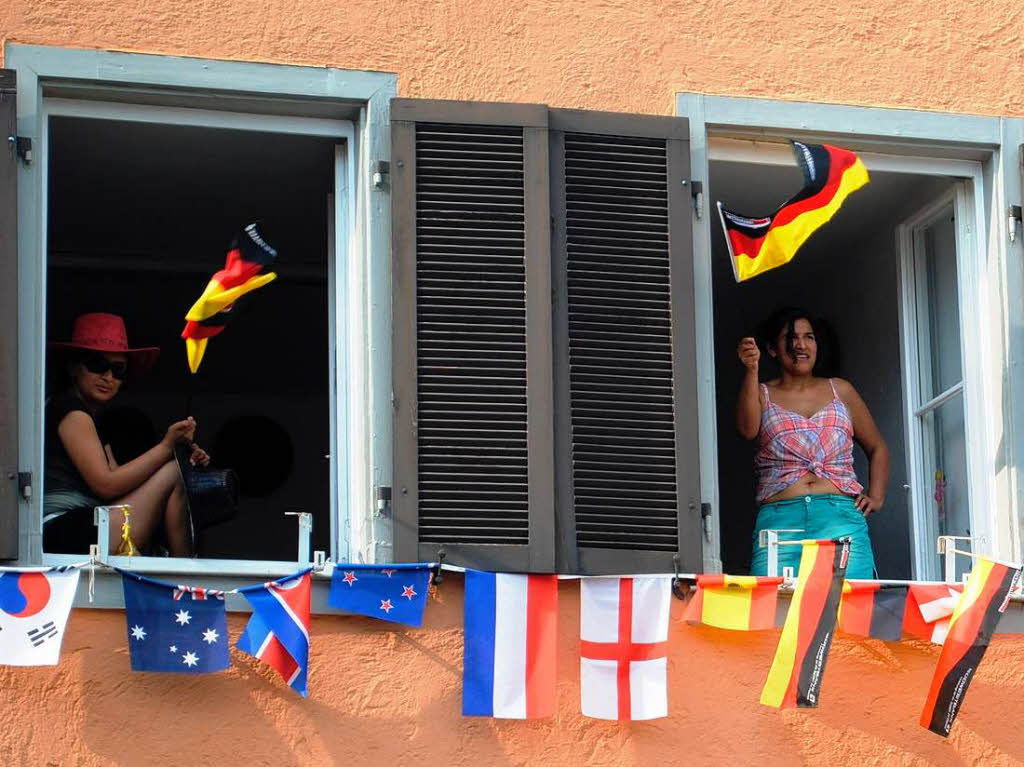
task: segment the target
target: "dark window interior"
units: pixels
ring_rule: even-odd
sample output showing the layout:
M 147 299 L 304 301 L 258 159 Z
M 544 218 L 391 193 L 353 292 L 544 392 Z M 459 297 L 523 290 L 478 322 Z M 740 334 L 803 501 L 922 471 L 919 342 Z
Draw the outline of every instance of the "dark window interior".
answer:
M 738 284 L 734 280 L 716 208 L 712 228 L 718 456 L 723 569 L 728 573 L 749 573 L 756 510 L 753 462 L 758 442 L 745 442 L 735 428 L 735 403 L 743 372 L 736 353 L 737 344 L 778 306 L 799 305 L 827 321 L 834 336 L 832 374 L 850 380 L 865 401 L 892 452 L 890 480 L 884 508 L 867 520 L 879 578 L 904 579 L 911 577 L 911 524 L 907 474 L 899 316 L 899 254 L 896 247 L 896 226 L 949 188 L 950 178 L 873 171 L 870 184 L 852 195 L 830 222 L 812 236 L 791 263 Z M 755 217 L 769 214 L 803 185 L 797 166 L 776 166 L 717 161 L 710 165 L 709 206 L 721 200 L 727 208 Z M 867 485 L 867 462 L 860 448 L 854 448 L 855 467 L 860 483 Z M 778 370 L 762 356 L 759 375 L 762 381 L 776 377 Z
M 105 416 L 116 458 L 125 462 L 157 442 L 171 422 L 184 417 L 187 393 L 192 392 L 191 414 L 198 420 L 197 441 L 211 454 L 214 465 L 233 468 L 240 477 L 240 511 L 234 519 L 202 533 L 198 555 L 209 558 L 292 559 L 296 557 L 297 523 L 285 511 L 307 511 L 314 515 L 313 548 L 329 550 L 329 419 L 328 214 L 333 185 L 335 140 L 244 131 L 60 117 L 50 120 L 47 334 L 51 340 L 68 338 L 73 318 L 82 312 L 105 311 L 124 315 L 132 346 L 159 345 L 163 353 L 148 378 L 125 387 Z M 195 376 L 189 375 L 181 333 L 184 315 L 223 260 L 233 235 L 251 221 L 258 221 L 266 240 L 278 250 L 277 280 L 238 302 L 232 324 L 209 344 L 202 366 Z M 50 360 L 47 367 L 47 393 L 60 385 L 61 368 Z

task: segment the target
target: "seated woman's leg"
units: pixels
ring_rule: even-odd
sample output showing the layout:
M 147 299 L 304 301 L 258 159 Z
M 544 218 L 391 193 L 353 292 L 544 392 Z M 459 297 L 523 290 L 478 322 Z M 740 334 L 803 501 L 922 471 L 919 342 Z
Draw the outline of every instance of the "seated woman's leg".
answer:
M 132 508 L 130 523 L 133 542 L 140 548 L 148 544 L 159 525 L 163 525 L 166 532 L 172 556 L 188 556 L 190 552 L 187 541 L 184 491 L 176 462 L 172 460 L 165 464 L 145 482 L 127 495 L 114 501 L 111 505 L 130 504 Z M 121 537 L 122 516 L 118 510 L 112 509 L 110 524 L 110 551 L 116 550 Z

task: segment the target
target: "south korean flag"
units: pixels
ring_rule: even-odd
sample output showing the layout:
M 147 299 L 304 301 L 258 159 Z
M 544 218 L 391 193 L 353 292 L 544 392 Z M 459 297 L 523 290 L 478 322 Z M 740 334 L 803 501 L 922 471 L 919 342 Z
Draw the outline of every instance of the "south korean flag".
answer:
M 48 571 L 0 570 L 0 664 L 19 666 L 54 665 L 58 663 L 63 635 L 79 579 L 79 569 L 74 569 L 64 572 Z

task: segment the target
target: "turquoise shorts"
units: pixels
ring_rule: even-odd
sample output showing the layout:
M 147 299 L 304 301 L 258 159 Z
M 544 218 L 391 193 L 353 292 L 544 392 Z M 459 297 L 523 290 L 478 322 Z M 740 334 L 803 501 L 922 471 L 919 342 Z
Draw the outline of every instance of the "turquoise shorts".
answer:
M 853 498 L 846 496 L 830 495 L 811 495 L 765 504 L 760 507 L 754 531 L 751 575 L 767 575 L 767 548 L 760 548 L 758 544 L 759 531 L 766 529 L 804 531 L 779 533 L 779 541 L 793 541 L 803 539 L 851 538 L 851 548 L 846 574 L 847 579 L 874 579 L 875 565 L 866 520 L 856 507 Z M 798 573 L 802 546 L 780 546 L 778 550 L 779 576 L 783 567 L 793 567 L 794 574 Z

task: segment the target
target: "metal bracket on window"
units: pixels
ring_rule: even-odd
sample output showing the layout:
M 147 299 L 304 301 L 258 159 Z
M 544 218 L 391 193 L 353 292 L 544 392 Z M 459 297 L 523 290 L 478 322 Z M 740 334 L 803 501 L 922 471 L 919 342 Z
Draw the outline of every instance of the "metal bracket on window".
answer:
M 109 555 L 109 534 L 110 512 L 108 507 L 104 506 L 99 506 L 94 508 L 94 524 L 97 528 L 97 550 L 96 559 L 101 562 L 106 562 Z
M 305 512 L 285 512 L 285 515 L 294 516 L 298 517 L 298 551 L 297 562 L 300 564 L 306 564 L 311 562 L 310 556 L 311 546 L 311 537 L 313 526 L 312 514 Z
M 712 511 L 711 504 L 707 502 L 702 502 L 700 507 L 702 520 L 702 527 L 705 538 L 708 542 L 712 542 Z
M 1015 242 L 1017 225 L 1020 221 L 1024 226 L 1024 213 L 1021 205 L 1010 205 L 1008 209 L 1008 228 L 1009 240 L 1011 244 Z
M 684 585 L 680 575 L 680 556 L 677 552 L 673 557 L 674 576 L 671 583 L 671 590 L 673 595 L 680 600 L 685 601 L 688 595 L 689 589 Z
M 30 164 L 32 160 L 32 140 L 27 137 L 13 135 L 8 137 L 8 141 L 14 146 L 17 156 L 21 158 L 25 164 Z
M 937 553 L 944 557 L 944 580 L 948 583 L 956 583 L 956 553 L 966 553 L 958 550 L 957 550 L 955 541 L 961 541 L 976 542 L 980 544 L 985 543 L 985 537 L 941 535 L 937 539 Z
M 703 212 L 703 201 L 704 197 L 702 183 L 701 181 L 692 181 L 688 182 L 684 180 L 682 186 L 689 186 L 691 195 L 693 199 L 694 209 L 697 220 L 702 220 Z
M 390 162 L 378 160 L 373 164 L 372 181 L 375 188 L 382 189 L 386 188 L 390 173 Z
M 759 548 L 767 548 L 767 568 L 766 575 L 770 577 L 775 577 L 779 575 L 778 570 L 778 559 L 779 533 L 800 533 L 805 531 L 802 529 L 790 529 L 770 530 L 759 530 Z
M 376 486 L 376 512 L 377 516 L 389 517 L 392 495 L 392 488 L 389 486 Z
M 443 546 L 438 551 L 437 558 L 438 556 L 438 563 L 432 575 L 432 585 L 440 585 L 443 581 L 443 577 L 442 573 L 444 560 L 446 556 L 446 552 Z
M 32 472 L 18 472 L 17 476 L 18 486 L 18 490 L 24 500 L 31 501 L 32 493 Z

